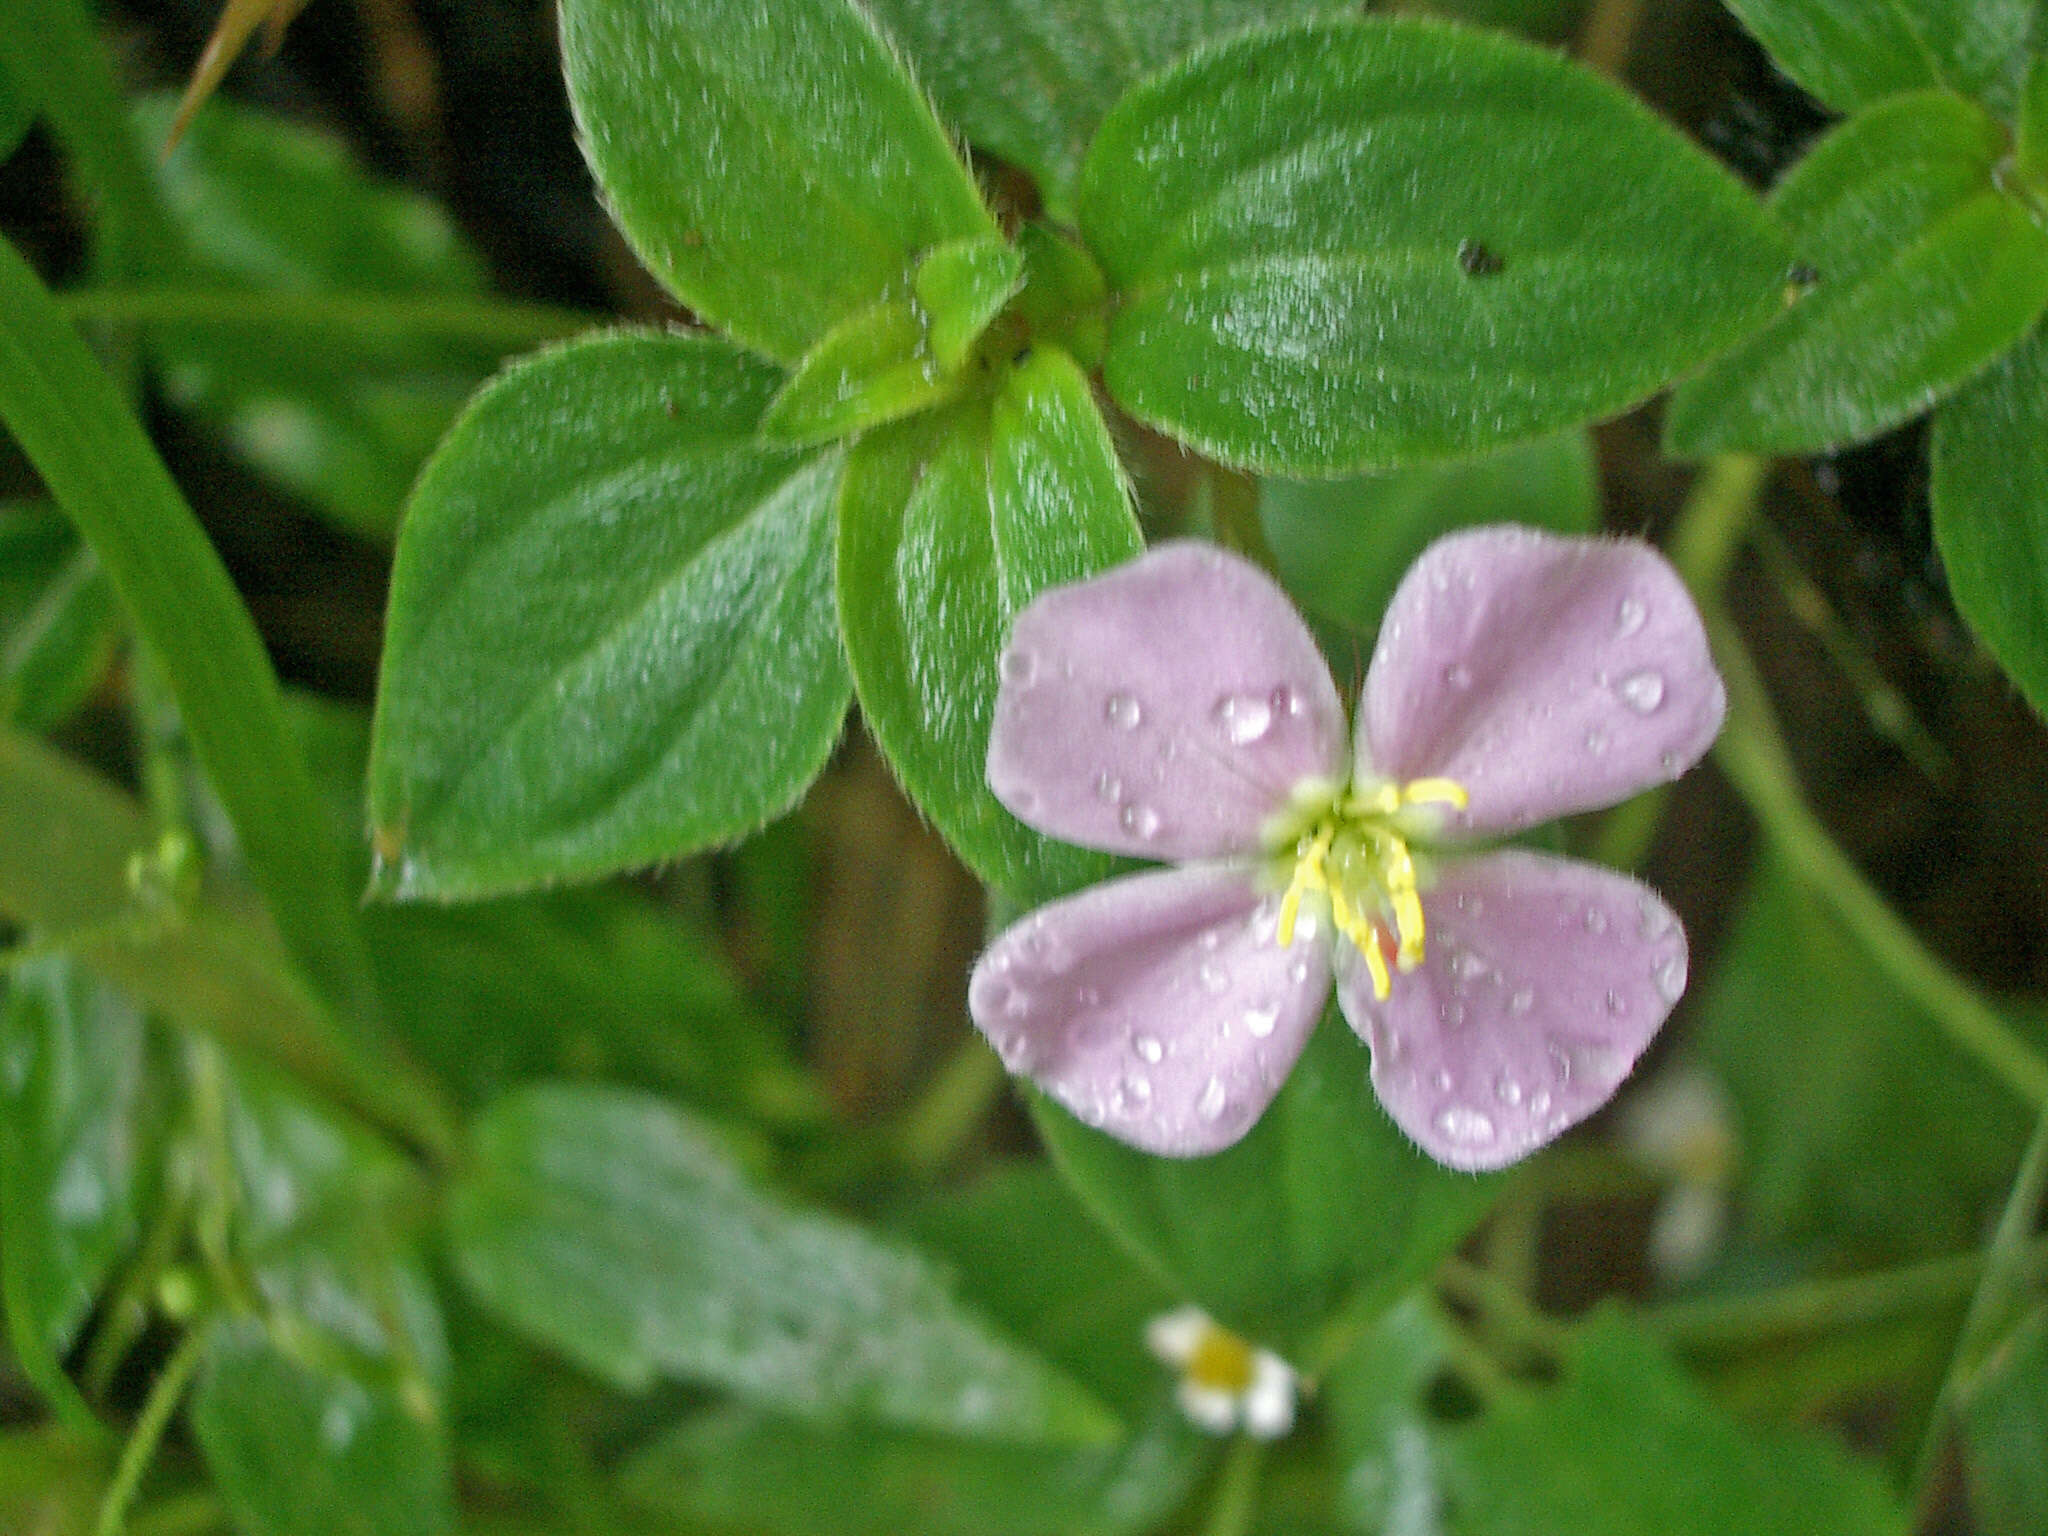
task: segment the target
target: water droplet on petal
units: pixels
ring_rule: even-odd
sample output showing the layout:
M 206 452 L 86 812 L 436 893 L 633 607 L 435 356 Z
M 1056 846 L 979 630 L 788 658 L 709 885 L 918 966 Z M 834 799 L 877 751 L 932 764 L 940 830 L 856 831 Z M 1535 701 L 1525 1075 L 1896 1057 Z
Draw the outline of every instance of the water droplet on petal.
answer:
M 1661 771 L 1668 777 L 1676 778 L 1680 771 L 1680 762 L 1677 754 L 1671 751 L 1667 751 L 1660 754 L 1659 762 Z
M 1101 994 L 1097 988 L 1085 984 L 1075 991 L 1075 1002 L 1083 1008 L 1093 1008 L 1101 1002 Z
M 1495 1095 L 1502 1104 L 1512 1107 L 1518 1105 L 1523 1097 L 1523 1089 L 1519 1081 L 1504 1072 L 1495 1082 Z
M 1609 920 L 1604 909 L 1597 907 L 1589 907 L 1584 914 L 1583 925 L 1589 934 L 1598 935 L 1606 933 L 1609 925 Z
M 1658 671 L 1645 670 L 1628 675 L 1616 687 L 1616 693 L 1629 708 L 1640 714 L 1650 714 L 1657 710 L 1664 701 L 1666 689 L 1665 680 Z
M 1527 987 L 1516 990 L 1510 997 L 1508 1004 L 1510 1014 L 1521 1015 L 1526 1014 L 1533 1008 L 1535 1001 L 1535 992 Z
M 1451 1106 L 1442 1111 L 1436 1118 L 1436 1128 L 1452 1141 L 1467 1145 L 1479 1145 L 1491 1141 L 1495 1135 L 1495 1124 L 1489 1115 L 1468 1106 Z
M 1247 1032 L 1255 1038 L 1265 1038 L 1271 1035 L 1276 1027 L 1280 1011 L 1277 1004 L 1267 1004 L 1246 1009 L 1242 1015 L 1242 1021 Z
M 1096 793 L 1099 799 L 1108 804 L 1116 804 L 1122 799 L 1123 787 L 1121 779 L 1113 773 L 1105 771 L 1098 775 L 1095 785 Z
M 1131 804 L 1124 806 L 1119 816 L 1119 823 L 1124 830 L 1142 839 L 1149 839 L 1158 833 L 1161 823 L 1160 815 L 1150 806 Z
M 1668 909 L 1661 903 L 1646 896 L 1639 899 L 1640 934 L 1644 940 L 1653 942 L 1662 938 L 1671 931 L 1675 921 Z
M 1547 1053 L 1552 1066 L 1554 1078 L 1561 1084 L 1568 1084 L 1572 1079 L 1574 1063 L 1571 1054 L 1561 1045 L 1553 1041 L 1547 1044 Z
M 1438 1092 L 1449 1092 L 1455 1083 L 1451 1074 L 1447 1069 L 1439 1068 L 1433 1075 L 1432 1081 Z
M 1550 1092 L 1543 1090 L 1539 1090 L 1530 1096 L 1529 1105 L 1529 1112 L 1532 1117 L 1541 1117 L 1549 1112 L 1552 1102 Z
M 1584 748 L 1589 755 L 1598 756 L 1603 755 L 1609 744 L 1609 738 L 1606 731 L 1597 726 L 1588 730 L 1584 739 Z
M 1220 1077 L 1211 1076 L 1207 1081 L 1196 1104 L 1196 1113 L 1202 1120 L 1212 1123 L 1220 1118 L 1227 1104 L 1227 1091 Z
M 1230 983 L 1228 973 L 1220 966 L 1212 962 L 1204 961 L 1198 969 L 1198 979 L 1203 989 L 1213 995 L 1220 995 L 1227 991 Z
M 1663 960 L 1653 971 L 1653 980 L 1659 994 L 1667 1004 L 1675 1005 L 1683 995 L 1687 981 L 1687 964 L 1684 956 L 1672 955 Z
M 1639 632 L 1647 621 L 1648 615 L 1646 605 L 1637 598 L 1631 596 L 1622 598 L 1617 609 L 1615 633 L 1618 638 L 1627 638 Z
M 1490 967 L 1484 958 L 1471 950 L 1460 950 L 1450 958 L 1449 967 L 1453 976 L 1464 983 L 1482 978 L 1489 973 Z
M 1003 683 L 1020 688 L 1029 686 L 1036 678 L 1038 670 L 1038 660 L 1035 653 L 1023 647 L 1012 647 L 1003 653 L 999 662 L 999 673 Z
M 1444 683 L 1453 689 L 1462 690 L 1468 689 L 1473 684 L 1473 676 L 1469 668 L 1462 664 L 1452 664 L 1444 670 Z
M 1003 1005 L 1003 1013 L 1010 1018 L 1024 1018 L 1031 1012 L 1031 1001 L 1028 994 L 1022 988 L 1012 988 Z
M 1252 745 L 1267 736 L 1273 722 L 1273 709 L 1268 700 L 1247 694 L 1226 696 L 1218 702 L 1212 714 L 1218 728 L 1230 743 L 1240 746 Z
M 1304 712 L 1305 704 L 1291 688 L 1285 685 L 1280 685 L 1274 689 L 1270 697 L 1270 704 L 1276 715 L 1297 716 Z
M 1310 969 L 1308 962 L 1304 959 L 1296 959 L 1290 966 L 1288 972 L 1289 979 L 1296 985 L 1302 985 L 1306 983 L 1309 977 Z
M 1605 1006 L 1610 1014 L 1616 1016 L 1624 1015 L 1627 1011 L 1627 1001 L 1617 989 L 1608 989 L 1605 996 Z
M 1218 949 L 1221 942 L 1221 932 L 1215 928 L 1204 931 L 1199 937 L 1198 944 L 1201 950 L 1205 952 L 1213 952 Z
M 1134 730 L 1143 721 L 1143 710 L 1138 700 L 1128 693 L 1117 692 L 1109 695 L 1105 701 L 1104 718 L 1111 725 L 1124 730 Z
M 1157 1064 L 1163 1059 L 1164 1049 L 1162 1042 L 1155 1036 L 1143 1032 L 1132 1035 L 1130 1043 L 1133 1052 L 1149 1064 Z
M 1121 1090 L 1131 1104 L 1143 1106 L 1150 1102 L 1153 1092 L 1152 1086 L 1148 1078 L 1137 1074 L 1126 1076 L 1121 1086 Z

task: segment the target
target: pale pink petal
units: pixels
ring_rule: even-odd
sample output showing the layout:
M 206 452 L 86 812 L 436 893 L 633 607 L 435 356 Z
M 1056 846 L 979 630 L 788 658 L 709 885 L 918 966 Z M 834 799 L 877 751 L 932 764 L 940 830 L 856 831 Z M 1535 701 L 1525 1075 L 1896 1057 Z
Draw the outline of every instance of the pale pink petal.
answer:
M 1274 943 L 1274 899 L 1258 895 L 1248 865 L 1195 865 L 1115 879 L 1040 909 L 1003 932 L 978 962 L 969 985 L 969 1010 L 1011 1071 L 1027 1076 L 1078 1118 L 1148 1152 L 1185 1157 L 1218 1151 L 1242 1137 L 1264 1110 L 1299 1055 L 1329 995 L 1329 960 L 1320 936 L 1299 927 L 1287 950 Z
M 1348 759 L 1344 710 L 1321 653 L 1283 592 L 1258 568 L 1211 545 L 1169 543 L 1099 577 L 1044 592 L 1019 614 L 1000 664 L 1000 682 L 987 760 L 987 780 L 996 797 L 1024 822 L 1052 836 L 1084 846 L 1163 860 L 1224 856 L 1256 851 L 1262 827 L 1303 779 L 1341 777 Z
M 1445 861 L 1423 900 L 1427 926 L 1425 959 L 1415 971 L 1393 975 L 1391 997 L 1376 1002 L 1363 963 L 1345 946 L 1338 967 L 1339 999 L 1348 1020 L 1371 1047 L 1373 1085 L 1390 1115 L 1427 1153 L 1450 1167 L 1471 1170 L 1495 1169 L 1523 1157 L 1606 1104 L 1685 989 L 1687 961 L 1686 935 L 1670 909 L 1643 884 L 1601 867 L 1515 850 Z
M 1705 752 L 1720 728 L 1726 698 L 1696 609 L 1674 569 L 1642 542 L 1559 537 L 1509 525 L 1452 534 L 1430 546 L 1406 575 L 1387 611 L 1369 670 L 1358 727 L 1359 771 L 1395 781 L 1444 776 L 1465 786 L 1471 805 L 1448 816 L 1449 831 L 1503 834 L 1566 814 L 1603 807 L 1684 772 Z

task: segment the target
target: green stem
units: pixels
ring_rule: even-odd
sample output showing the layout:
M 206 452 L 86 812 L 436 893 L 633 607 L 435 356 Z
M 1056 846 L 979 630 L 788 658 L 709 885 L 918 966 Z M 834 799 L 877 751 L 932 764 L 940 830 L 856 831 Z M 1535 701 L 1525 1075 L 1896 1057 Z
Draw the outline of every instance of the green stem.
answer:
M 1881 1322 L 1903 1313 L 1935 1310 L 1965 1301 L 1986 1266 L 1983 1254 L 1969 1253 L 1895 1269 L 1835 1279 L 1806 1281 L 1754 1294 L 1667 1303 L 1644 1308 L 1637 1314 L 1640 1322 L 1679 1349 L 1703 1353 L 1740 1350 L 1762 1338 L 1849 1330 Z M 2048 1265 L 2048 1237 L 2024 1246 L 2021 1259 L 2028 1273 Z
M 1702 605 L 1718 594 L 1744 542 L 1769 474 L 1769 462 L 1753 455 L 1729 454 L 1711 459 L 1696 478 L 1680 514 L 1669 557 Z
M 356 344 L 380 342 L 403 343 L 426 337 L 472 342 L 509 352 L 576 335 L 606 323 L 604 316 L 583 311 L 490 298 L 419 298 L 374 293 L 298 292 L 150 286 L 75 289 L 55 295 L 57 304 L 73 322 L 110 322 L 191 326 L 260 332 L 268 336 L 297 333 Z
M 1530 1354 L 1555 1361 L 1570 1351 L 1570 1328 L 1540 1312 L 1522 1293 L 1489 1272 L 1455 1256 L 1445 1261 L 1437 1273 L 1438 1284 L 1448 1295 L 1479 1312 L 1490 1334 Z
M 0 240 L 0 413 L 53 495 L 92 545 L 175 696 L 191 743 L 237 833 L 243 855 L 291 952 L 323 995 L 357 1020 L 377 1018 L 374 983 L 353 900 L 305 764 L 288 732 L 276 678 L 256 628 L 206 535 L 121 396 L 13 245 Z
M 978 1035 L 963 1040 L 902 1119 L 897 1137 L 900 1160 L 911 1172 L 927 1176 L 937 1174 L 953 1161 L 974 1129 L 981 1124 L 1002 1092 L 1008 1077 L 994 1053 Z
M 1882 972 L 1959 1047 L 2032 1106 L 2048 1108 L 2048 1063 L 1963 980 L 1932 954 L 1841 850 L 1806 805 L 1761 679 L 1732 624 L 1720 612 L 1709 610 L 1708 627 L 1729 693 L 1729 719 L 1715 750 L 1716 761 L 1742 795 L 1794 874 L 1843 924 Z
M 199 1536 L 226 1529 L 227 1524 L 224 1512 L 217 1497 L 207 1492 L 191 1492 L 162 1499 L 129 1521 L 129 1536 Z
M 121 1536 L 127 1509 L 201 1358 L 209 1330 L 203 1322 L 186 1333 L 153 1384 L 117 1464 L 114 1477 L 103 1500 L 95 1527 L 96 1536 Z
M 1247 1435 L 1240 1435 L 1230 1445 L 1217 1478 L 1203 1536 L 1248 1536 L 1253 1529 L 1267 1446 L 1265 1442 Z
M 1951 1360 L 1930 1415 L 1916 1461 L 1914 1487 L 1926 1496 L 1951 1407 L 1990 1347 L 1998 1330 L 2008 1323 L 2027 1284 L 2030 1256 L 2041 1244 L 2032 1237 L 2048 1187 L 2048 1105 L 2044 1107 L 2022 1159 L 1996 1229 L 1984 1256 L 1982 1275 L 1959 1333 Z

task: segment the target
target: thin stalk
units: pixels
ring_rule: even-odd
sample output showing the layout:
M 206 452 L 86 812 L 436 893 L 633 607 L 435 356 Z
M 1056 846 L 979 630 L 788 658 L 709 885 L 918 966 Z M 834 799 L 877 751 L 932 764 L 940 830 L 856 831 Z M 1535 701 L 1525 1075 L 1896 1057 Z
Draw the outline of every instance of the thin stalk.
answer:
M 1437 1273 L 1438 1284 L 1446 1294 L 1478 1312 L 1492 1334 L 1526 1352 L 1553 1361 L 1563 1358 L 1570 1348 L 1570 1328 L 1539 1311 L 1522 1293 L 1493 1274 L 1455 1256 L 1445 1261 Z
M 2048 1107 L 2048 1063 L 1965 981 L 1930 951 L 1840 849 L 1806 804 L 1761 680 L 1736 630 L 1723 614 L 1709 610 L 1708 627 L 1729 693 L 1729 718 L 1715 751 L 1716 762 L 1742 795 L 1799 880 L 1833 912 L 1877 966 L 1960 1049 L 1974 1058 L 2017 1096 L 2038 1109 Z
M 1957 1305 L 1968 1299 L 1986 1265 L 1983 1254 L 1968 1253 L 1899 1268 L 1834 1279 L 1805 1281 L 1752 1294 L 1657 1304 L 1640 1309 L 1637 1320 L 1675 1347 L 1700 1353 L 1739 1349 L 1766 1338 L 1850 1330 L 1890 1320 L 1896 1316 Z M 2048 1237 L 2023 1245 L 2020 1264 L 2027 1274 L 2048 1266 Z
M 423 337 L 472 342 L 510 352 L 573 336 L 607 323 L 605 316 L 585 311 L 492 298 L 417 298 L 379 293 L 258 291 L 203 287 L 104 287 L 72 289 L 54 296 L 71 321 L 190 326 L 260 332 L 267 336 L 295 333 L 352 342 L 413 342 Z
M 94 1536 L 121 1536 L 127 1511 L 173 1413 L 179 1404 L 202 1357 L 209 1330 L 203 1323 L 186 1332 L 152 1386 L 118 1462 L 115 1473 L 101 1505 Z
M 1248 1536 L 1253 1528 L 1267 1447 L 1265 1442 L 1247 1435 L 1239 1435 L 1228 1449 L 1216 1481 L 1208 1519 L 1204 1527 L 1204 1536 Z
M 899 1156 L 909 1171 L 928 1176 L 942 1171 L 953 1162 L 976 1127 L 984 1121 L 1001 1094 L 1007 1078 L 998 1058 L 978 1035 L 963 1040 L 903 1117 L 897 1136 Z
M 1962 1324 L 1948 1368 L 1931 1411 L 1916 1460 L 1913 1486 L 1926 1495 L 1951 1408 L 1992 1344 L 1995 1333 L 2009 1321 L 2026 1286 L 2030 1253 L 2040 1245 L 2032 1237 L 2048 1187 L 2048 1107 L 2044 1107 L 2022 1159 L 1998 1224 L 1984 1256 L 1983 1273 Z

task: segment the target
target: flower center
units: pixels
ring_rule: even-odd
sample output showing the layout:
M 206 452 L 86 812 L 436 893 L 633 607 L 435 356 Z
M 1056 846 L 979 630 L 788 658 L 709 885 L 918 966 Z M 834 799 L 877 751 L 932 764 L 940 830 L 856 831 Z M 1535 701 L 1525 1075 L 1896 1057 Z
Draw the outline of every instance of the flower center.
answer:
M 1327 898 L 1334 926 L 1357 946 L 1368 968 L 1376 1000 L 1390 996 L 1392 980 L 1383 943 L 1392 937 L 1395 964 L 1403 973 L 1414 969 L 1423 959 L 1425 930 L 1415 863 L 1409 847 L 1414 818 L 1409 812 L 1420 805 L 1464 809 L 1469 799 L 1463 786 L 1447 778 L 1423 778 L 1400 784 L 1357 785 L 1328 799 L 1294 841 L 1292 873 L 1279 910 L 1275 939 L 1283 949 L 1291 944 L 1303 899 L 1313 893 Z
M 1255 1373 L 1255 1359 L 1252 1347 L 1237 1335 L 1211 1322 L 1206 1326 L 1185 1363 L 1184 1374 L 1189 1381 L 1209 1390 L 1241 1395 L 1251 1387 Z

